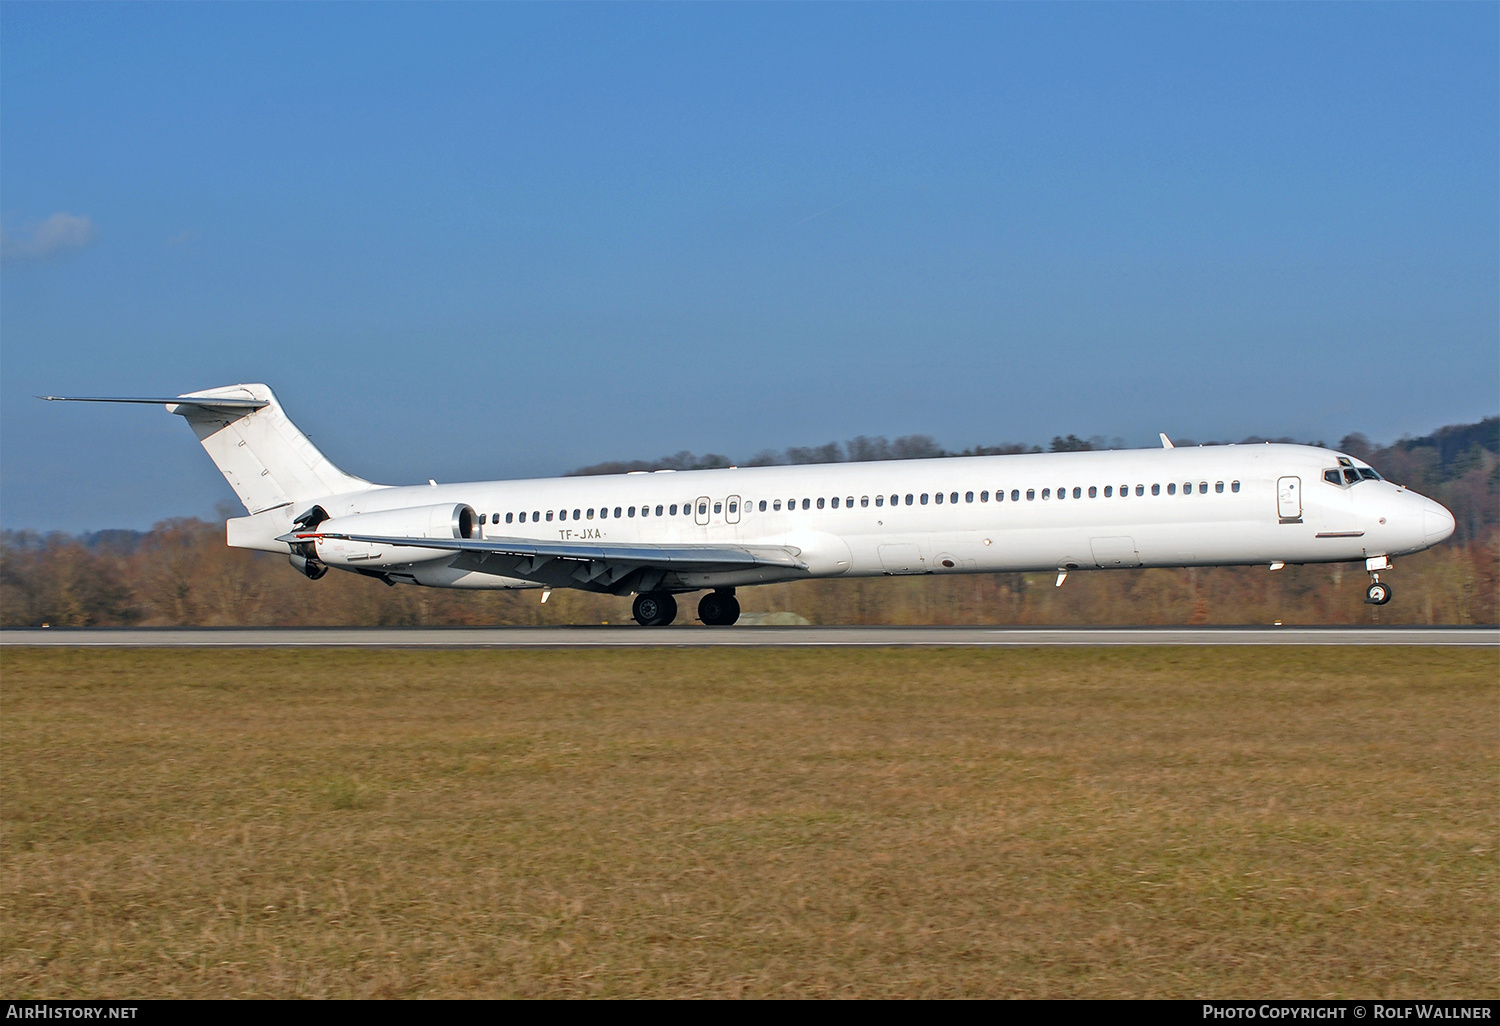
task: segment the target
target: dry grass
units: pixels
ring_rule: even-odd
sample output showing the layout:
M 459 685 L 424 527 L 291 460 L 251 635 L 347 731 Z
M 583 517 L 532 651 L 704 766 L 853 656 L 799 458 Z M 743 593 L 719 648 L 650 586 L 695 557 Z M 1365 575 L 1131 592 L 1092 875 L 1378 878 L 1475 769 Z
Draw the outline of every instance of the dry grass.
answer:
M 1012 996 L 1493 997 L 1497 987 L 1497 664 L 1490 651 L 1234 648 L 1109 650 L 472 652 L 183 652 L 1 651 L 0 991 L 15 996 Z

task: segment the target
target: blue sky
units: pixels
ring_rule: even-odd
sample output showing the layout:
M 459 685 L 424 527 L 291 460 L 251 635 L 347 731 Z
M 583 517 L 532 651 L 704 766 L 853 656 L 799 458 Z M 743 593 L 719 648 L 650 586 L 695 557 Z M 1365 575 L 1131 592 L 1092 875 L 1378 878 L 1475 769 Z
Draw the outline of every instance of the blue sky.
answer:
M 863 435 L 929 433 L 949 448 L 1095 434 L 1153 445 L 1156 431 L 1203 440 L 1279 434 L 1331 441 L 1356 429 L 1384 442 L 1500 409 L 1500 8 L 1493 4 L 956 5 L 44 4 L 0 4 L 0 524 L 79 531 L 210 513 L 230 492 L 181 421 L 151 408 L 40 404 L 35 394 L 164 394 L 262 380 L 333 460 L 356 474 L 389 483 L 558 474 L 583 464 L 689 450 L 736 456 Z

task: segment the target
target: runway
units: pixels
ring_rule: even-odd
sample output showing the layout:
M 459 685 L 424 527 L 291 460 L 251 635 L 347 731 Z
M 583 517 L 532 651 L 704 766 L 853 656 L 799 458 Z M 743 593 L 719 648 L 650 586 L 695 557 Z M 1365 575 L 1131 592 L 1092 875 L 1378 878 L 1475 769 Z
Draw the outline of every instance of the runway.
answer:
M 666 628 L 616 626 L 449 628 L 239 628 L 15 629 L 0 631 L 0 647 L 181 648 L 518 648 L 769 647 L 1049 647 L 1208 645 L 1396 645 L 1500 647 L 1500 627 L 1223 627 L 1075 628 L 991 627 L 772 626 L 720 628 L 686 625 Z

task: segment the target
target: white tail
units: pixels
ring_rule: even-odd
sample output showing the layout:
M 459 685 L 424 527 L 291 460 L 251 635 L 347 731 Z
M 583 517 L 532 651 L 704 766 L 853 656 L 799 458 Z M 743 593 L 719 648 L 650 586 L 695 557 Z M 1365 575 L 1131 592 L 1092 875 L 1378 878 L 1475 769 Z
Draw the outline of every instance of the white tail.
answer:
M 185 417 L 206 450 L 251 515 L 276 507 L 326 496 L 365 490 L 375 486 L 336 467 L 289 419 L 266 384 L 240 384 L 190 393 L 177 398 L 193 402 L 168 402 L 168 410 Z M 252 400 L 254 405 L 216 406 L 204 401 L 213 399 Z
M 44 400 L 165 405 L 168 411 L 184 417 L 251 515 L 304 501 L 379 487 L 336 468 L 286 416 L 270 388 L 263 384 L 240 384 L 164 398 L 39 396 Z

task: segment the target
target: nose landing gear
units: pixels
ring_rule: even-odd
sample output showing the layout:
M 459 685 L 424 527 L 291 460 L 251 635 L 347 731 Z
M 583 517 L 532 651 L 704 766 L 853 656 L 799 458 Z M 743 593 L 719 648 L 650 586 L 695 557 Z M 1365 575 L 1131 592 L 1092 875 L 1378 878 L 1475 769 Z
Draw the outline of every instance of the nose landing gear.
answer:
M 1381 582 L 1379 576 L 1379 570 L 1390 569 L 1391 563 L 1389 557 L 1381 555 L 1366 559 L 1365 565 L 1372 578 L 1372 582 L 1367 589 L 1365 603 L 1378 606 L 1387 604 L 1392 599 L 1392 590 L 1389 585 Z

